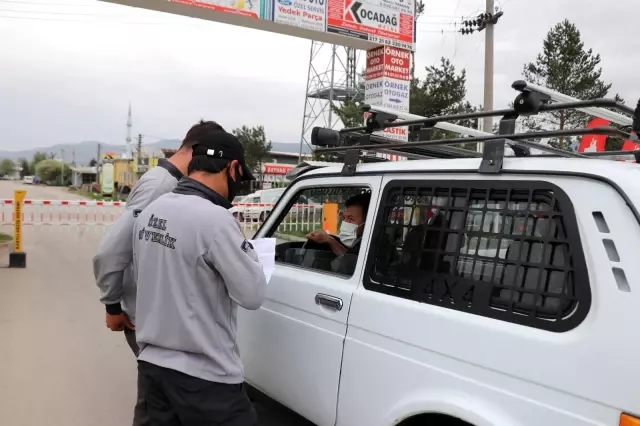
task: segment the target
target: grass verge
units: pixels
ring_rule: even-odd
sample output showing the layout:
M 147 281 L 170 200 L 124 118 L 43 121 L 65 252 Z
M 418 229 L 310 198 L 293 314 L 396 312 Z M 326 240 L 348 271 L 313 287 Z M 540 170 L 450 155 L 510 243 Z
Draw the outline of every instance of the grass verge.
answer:
M 11 235 L 5 234 L 1 232 L 0 233 L 0 243 L 8 242 L 13 240 L 13 238 Z
M 100 194 L 93 192 L 89 192 L 83 189 L 71 189 L 70 187 L 69 192 L 77 195 L 82 196 L 91 200 L 100 201 L 119 201 L 116 196 L 116 198 L 115 198 L 108 196 L 104 196 Z

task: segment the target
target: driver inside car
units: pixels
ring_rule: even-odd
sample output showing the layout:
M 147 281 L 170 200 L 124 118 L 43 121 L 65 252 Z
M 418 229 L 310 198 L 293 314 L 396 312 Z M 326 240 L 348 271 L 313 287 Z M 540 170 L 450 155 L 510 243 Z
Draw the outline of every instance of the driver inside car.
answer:
M 318 244 L 327 245 L 335 255 L 339 258 L 347 254 L 357 256 L 359 252 L 362 235 L 371 197 L 371 193 L 363 193 L 354 196 L 346 200 L 344 209 L 342 215 L 342 221 L 338 236 L 336 237 L 329 234 L 323 230 L 316 230 L 306 235 L 307 239 Z

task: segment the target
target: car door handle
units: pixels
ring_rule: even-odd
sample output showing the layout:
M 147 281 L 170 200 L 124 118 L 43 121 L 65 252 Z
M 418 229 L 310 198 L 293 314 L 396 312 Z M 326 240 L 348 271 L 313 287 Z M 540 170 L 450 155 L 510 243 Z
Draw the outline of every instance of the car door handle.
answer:
M 320 293 L 315 296 L 315 300 L 316 304 L 321 305 L 333 310 L 340 311 L 343 307 L 343 303 L 342 299 L 332 296 Z

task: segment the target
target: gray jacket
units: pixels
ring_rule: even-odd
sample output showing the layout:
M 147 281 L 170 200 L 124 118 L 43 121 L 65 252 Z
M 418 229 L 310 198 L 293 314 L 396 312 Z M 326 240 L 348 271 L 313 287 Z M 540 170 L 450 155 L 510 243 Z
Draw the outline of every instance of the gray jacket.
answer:
M 134 277 L 137 284 L 137 307 L 136 336 L 140 351 L 138 359 L 209 381 L 221 383 L 238 384 L 243 382 L 244 373 L 236 340 L 236 324 L 237 306 L 252 310 L 258 309 L 265 298 L 266 280 L 256 253 L 243 234 L 238 223 L 228 209 L 232 204 L 199 182 L 184 177 L 172 193 L 164 195 L 149 205 L 137 218 L 133 233 Z
M 160 159 L 158 165 L 144 174 L 134 187 L 128 198 L 125 211 L 107 231 L 93 259 L 93 266 L 95 279 L 100 291 L 100 301 L 106 305 L 107 312 L 111 314 L 118 314 L 123 311 L 129 316 L 131 321 L 135 322 L 136 287 L 133 279 L 131 265 L 133 258 L 131 237 L 135 221 L 135 216 L 161 195 L 173 190 L 182 176 L 179 170 L 165 159 Z

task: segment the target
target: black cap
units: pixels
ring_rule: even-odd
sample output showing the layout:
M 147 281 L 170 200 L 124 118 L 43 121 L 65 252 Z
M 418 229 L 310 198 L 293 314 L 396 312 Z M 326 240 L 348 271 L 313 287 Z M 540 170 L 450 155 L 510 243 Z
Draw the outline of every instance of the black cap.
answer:
M 245 163 L 244 148 L 241 142 L 234 135 L 222 130 L 215 130 L 198 139 L 197 143 L 193 147 L 193 156 L 206 155 L 214 162 L 219 162 L 220 170 L 222 170 L 230 161 L 237 160 L 243 169 L 241 180 L 247 181 L 256 179 Z

